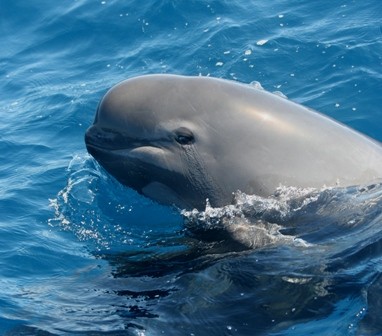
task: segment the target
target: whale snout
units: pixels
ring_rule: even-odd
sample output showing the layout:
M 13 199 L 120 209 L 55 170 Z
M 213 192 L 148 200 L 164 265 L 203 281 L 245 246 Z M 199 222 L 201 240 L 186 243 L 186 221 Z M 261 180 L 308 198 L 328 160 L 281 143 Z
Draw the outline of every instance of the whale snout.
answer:
M 151 182 L 150 176 L 146 170 L 144 160 L 134 152 L 142 146 L 142 142 L 136 139 L 131 138 L 115 130 L 100 127 L 98 124 L 94 124 L 87 129 L 85 136 L 85 142 L 87 150 L 96 161 L 110 174 L 116 178 L 119 182 L 132 188 L 141 193 L 143 188 Z
M 99 162 L 104 166 L 105 162 L 111 161 L 115 141 L 111 135 L 103 131 L 94 125 L 90 126 L 85 133 L 85 144 L 88 152 Z
M 119 132 L 109 128 L 104 128 L 100 127 L 96 124 L 94 124 L 90 127 L 89 127 L 85 134 L 85 143 L 87 148 L 93 149 L 95 148 L 106 151 L 106 150 L 111 151 L 126 149 L 130 148 L 135 145 L 135 140 Z M 94 155 L 90 151 L 90 154 Z

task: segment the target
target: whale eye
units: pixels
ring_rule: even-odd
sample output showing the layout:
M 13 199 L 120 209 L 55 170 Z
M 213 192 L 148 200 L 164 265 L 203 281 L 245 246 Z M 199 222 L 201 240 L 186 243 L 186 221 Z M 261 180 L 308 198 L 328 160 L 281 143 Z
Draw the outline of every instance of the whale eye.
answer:
M 175 139 L 179 144 L 184 145 L 189 145 L 193 143 L 194 143 L 195 139 L 193 134 L 192 131 L 184 127 L 181 127 L 175 131 Z

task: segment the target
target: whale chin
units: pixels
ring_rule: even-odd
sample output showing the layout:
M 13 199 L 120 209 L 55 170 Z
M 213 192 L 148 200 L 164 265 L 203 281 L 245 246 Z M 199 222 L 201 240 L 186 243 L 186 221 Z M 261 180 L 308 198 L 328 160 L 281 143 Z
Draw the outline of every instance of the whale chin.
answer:
M 192 206 L 182 199 L 176 191 L 169 187 L 159 182 L 151 182 L 141 189 L 141 193 L 145 196 L 154 200 L 160 203 L 165 204 L 176 206 L 176 207 L 181 209 L 192 208 Z

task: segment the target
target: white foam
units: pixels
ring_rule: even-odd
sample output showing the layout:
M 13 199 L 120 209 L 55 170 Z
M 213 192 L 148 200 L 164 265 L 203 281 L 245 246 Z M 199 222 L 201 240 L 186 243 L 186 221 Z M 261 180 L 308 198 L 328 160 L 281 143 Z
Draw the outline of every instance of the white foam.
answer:
M 257 248 L 274 244 L 285 244 L 306 247 L 311 245 L 307 242 L 292 235 L 286 235 L 280 232 L 284 228 L 281 223 L 290 215 L 318 199 L 319 192 L 314 189 L 308 188 L 300 188 L 280 186 L 276 191 L 272 197 L 265 198 L 255 195 L 248 195 L 239 191 L 234 194 L 234 199 L 232 204 L 221 207 L 212 207 L 207 199 L 205 211 L 199 211 L 195 209 L 191 211 L 182 211 L 187 228 L 202 230 L 219 229 L 228 232 L 233 239 L 246 246 L 252 248 Z

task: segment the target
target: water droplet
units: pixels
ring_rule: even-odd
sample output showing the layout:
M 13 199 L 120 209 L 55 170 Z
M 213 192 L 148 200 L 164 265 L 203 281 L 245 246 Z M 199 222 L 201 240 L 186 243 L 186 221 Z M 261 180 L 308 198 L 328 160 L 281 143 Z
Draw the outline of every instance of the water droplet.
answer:
M 256 42 L 258 43 L 255 43 L 259 46 L 261 46 L 267 43 L 269 41 L 267 40 L 263 39 Z

